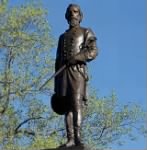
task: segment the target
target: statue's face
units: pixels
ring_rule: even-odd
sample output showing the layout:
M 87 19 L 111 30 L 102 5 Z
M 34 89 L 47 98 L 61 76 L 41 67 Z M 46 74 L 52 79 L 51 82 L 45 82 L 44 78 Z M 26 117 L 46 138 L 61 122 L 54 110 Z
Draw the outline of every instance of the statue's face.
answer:
M 80 16 L 81 18 L 79 10 L 76 6 L 72 6 L 71 8 L 70 6 L 69 12 L 68 21 L 69 25 L 73 27 L 79 25 L 80 21 Z

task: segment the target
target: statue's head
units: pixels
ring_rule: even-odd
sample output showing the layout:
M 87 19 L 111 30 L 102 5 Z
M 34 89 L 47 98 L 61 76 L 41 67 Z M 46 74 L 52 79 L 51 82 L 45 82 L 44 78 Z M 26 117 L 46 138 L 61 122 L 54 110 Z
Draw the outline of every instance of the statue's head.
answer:
M 80 22 L 81 22 L 83 18 L 83 14 L 81 10 L 79 5 L 75 4 L 69 4 L 69 6 L 68 6 L 65 14 L 65 18 L 66 18 L 70 26 L 77 26 L 75 25 L 80 24 Z

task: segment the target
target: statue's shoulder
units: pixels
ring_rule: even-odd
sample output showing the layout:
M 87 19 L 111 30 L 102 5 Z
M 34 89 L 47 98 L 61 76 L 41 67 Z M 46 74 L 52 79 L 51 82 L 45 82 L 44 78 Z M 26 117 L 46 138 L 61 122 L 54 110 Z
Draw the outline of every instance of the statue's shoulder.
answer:
M 59 39 L 58 37 L 60 44 L 62 42 L 64 37 L 64 33 L 63 33 L 59 35 Z
M 89 28 L 81 27 L 81 28 L 84 32 L 84 33 L 87 38 L 96 37 L 94 33 L 91 28 Z
M 93 32 L 91 28 L 85 27 L 80 27 L 82 31 L 83 30 L 85 32 Z
M 59 39 L 62 39 L 64 36 L 65 32 L 61 34 L 60 33 Z
M 69 29 L 66 30 L 62 33 L 61 33 L 59 38 L 62 40 L 69 31 Z

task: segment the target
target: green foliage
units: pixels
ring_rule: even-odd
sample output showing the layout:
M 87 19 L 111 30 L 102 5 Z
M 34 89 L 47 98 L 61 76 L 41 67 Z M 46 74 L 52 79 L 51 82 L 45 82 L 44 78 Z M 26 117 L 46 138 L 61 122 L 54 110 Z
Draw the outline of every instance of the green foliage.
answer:
M 41 97 L 43 96 L 48 98 L 48 93 L 49 95 L 52 90 L 49 83 L 44 90 L 40 91 L 39 88 L 47 77 L 53 72 L 53 60 L 50 55 L 51 55 L 51 50 L 55 45 L 53 37 L 51 34 L 51 29 L 48 23 L 47 18 L 47 13 L 45 9 L 39 4 L 30 3 L 19 6 L 11 7 L 13 8 L 8 7 L 7 1 L 2 1 L 0 7 L 0 101 L 1 99 L 0 108 L 0 128 L 3 130 L 0 130 L 0 148 L 7 149 L 18 149 L 18 147 L 22 145 L 23 138 L 27 138 L 27 142 L 29 143 L 34 140 L 33 138 L 35 134 L 39 133 L 47 124 L 49 124 L 47 119 L 50 118 L 50 121 L 53 116 L 46 116 L 47 112 L 49 115 L 49 108 L 47 108 L 45 104 L 43 104 Z M 45 131 L 41 134 L 44 135 Z M 48 92 L 47 94 L 46 89 Z M 53 140 L 52 143 L 53 146 Z
M 1 14 L 5 11 L 8 1 L 9 0 L 0 0 L 0 14 Z
M 50 148 L 56 148 L 58 146 L 55 142 L 55 138 L 53 137 L 43 137 L 45 136 L 41 137 L 38 136 L 35 140 L 30 147 L 27 148 L 28 150 L 31 149 L 29 150 L 34 149 L 42 149 L 47 148 L 45 149 Z
M 88 111 L 84 111 L 83 132 L 83 138 L 91 147 L 104 149 L 109 147 L 113 143 L 115 143 L 119 145 L 119 146 L 125 143 L 125 141 L 122 141 L 122 137 L 127 136 L 132 140 L 136 140 L 137 136 L 136 138 L 133 133 L 135 132 L 135 129 L 140 135 L 146 134 L 146 130 L 145 123 L 146 122 L 145 118 L 146 114 L 139 104 L 131 103 L 130 103 L 126 105 L 119 104 L 118 100 L 115 94 L 114 93 L 109 97 L 99 98 L 93 93 L 90 99 L 89 103 L 90 103 Z

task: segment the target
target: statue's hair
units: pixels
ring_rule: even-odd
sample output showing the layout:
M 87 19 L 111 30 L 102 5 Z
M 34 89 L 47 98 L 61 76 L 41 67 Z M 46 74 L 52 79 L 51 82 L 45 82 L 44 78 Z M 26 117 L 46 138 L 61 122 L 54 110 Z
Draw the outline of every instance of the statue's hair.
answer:
M 83 18 L 83 14 L 79 5 L 75 4 L 69 4 L 69 5 L 66 10 L 65 17 L 68 21 L 69 15 L 69 11 L 72 6 L 73 8 L 73 6 L 78 8 L 80 16 L 80 22 L 81 22 Z

